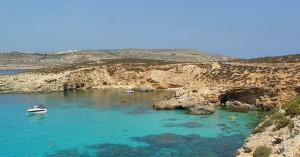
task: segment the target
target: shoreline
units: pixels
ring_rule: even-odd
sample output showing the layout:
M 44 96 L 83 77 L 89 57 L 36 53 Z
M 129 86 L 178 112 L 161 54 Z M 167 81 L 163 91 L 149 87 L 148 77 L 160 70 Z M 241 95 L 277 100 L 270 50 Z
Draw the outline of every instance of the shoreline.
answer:
M 155 104 L 163 109 L 196 108 L 196 113 L 205 114 L 209 114 L 214 112 L 215 105 L 203 105 L 203 102 L 231 104 L 239 108 L 247 107 L 267 109 L 278 108 L 285 104 L 295 96 L 300 94 L 300 79 L 299 75 L 300 69 L 300 63 L 296 63 L 288 67 L 281 67 L 284 63 L 274 66 L 271 64 L 268 66 L 263 63 L 264 67 L 258 66 L 262 63 L 255 63 L 251 64 L 247 63 L 216 62 L 194 63 L 176 63 L 168 64 L 164 62 L 140 61 L 135 62 L 124 60 L 115 60 L 108 63 L 93 65 L 86 64 L 69 67 L 59 67 L 30 71 L 18 74 L 4 75 L 0 75 L 0 93 L 12 93 L 25 94 L 43 92 L 60 92 L 72 90 L 91 89 L 101 89 L 118 88 L 122 89 L 133 88 L 142 88 L 154 90 L 168 90 L 175 91 L 175 97 Z M 245 155 L 249 155 L 246 150 Z

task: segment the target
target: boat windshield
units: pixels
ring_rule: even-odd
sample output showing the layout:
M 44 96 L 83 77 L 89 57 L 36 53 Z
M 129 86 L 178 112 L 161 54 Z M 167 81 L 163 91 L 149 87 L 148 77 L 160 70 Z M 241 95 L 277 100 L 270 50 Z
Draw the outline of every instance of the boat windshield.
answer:
M 46 106 L 42 104 L 38 105 L 38 108 L 46 108 Z

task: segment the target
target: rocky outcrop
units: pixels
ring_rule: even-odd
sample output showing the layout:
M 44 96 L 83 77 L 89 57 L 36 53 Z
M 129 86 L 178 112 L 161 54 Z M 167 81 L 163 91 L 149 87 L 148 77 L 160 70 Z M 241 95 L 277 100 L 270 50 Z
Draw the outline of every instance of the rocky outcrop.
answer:
M 244 146 L 237 151 L 237 156 L 240 157 L 252 157 L 253 154 L 256 149 L 261 146 L 265 146 L 271 148 L 273 153 L 269 156 L 276 157 L 280 157 L 284 156 L 289 157 L 300 157 L 300 116 L 298 116 L 291 119 L 293 128 L 291 129 L 290 130 L 289 126 L 282 128 L 281 129 L 277 131 L 273 131 L 274 126 L 271 126 L 267 128 L 267 130 L 261 133 L 258 133 L 250 135 L 245 141 L 245 142 Z
M 218 99 L 223 101 L 222 103 L 235 107 L 242 108 L 254 108 L 269 109 L 273 108 L 277 106 L 280 92 L 279 89 L 267 87 L 245 86 L 247 87 L 234 87 L 230 89 L 223 91 L 224 94 L 221 94 Z
M 167 99 L 162 101 L 155 104 L 154 107 L 157 109 L 187 109 L 196 105 L 197 105 L 197 103 L 195 99 L 196 98 L 189 98 L 185 97 L 187 98 L 179 98 L 181 99 L 175 98 Z
M 167 99 L 154 104 L 153 103 L 155 109 L 161 110 L 164 109 L 162 110 L 168 109 L 166 110 L 173 109 L 183 109 L 188 110 L 188 113 L 193 114 L 210 114 L 214 112 L 215 112 L 216 109 L 215 104 L 209 103 L 200 103 L 194 98 L 179 98 L 181 99 L 175 98 L 170 98 L 172 99 Z
M 157 89 L 177 89 L 176 98 L 165 100 L 161 103 L 156 103 L 156 107 L 160 109 L 166 108 L 167 109 L 179 107 L 188 107 L 206 102 L 244 108 L 258 108 L 269 109 L 282 104 L 299 93 L 300 71 L 300 64 L 294 63 L 290 65 L 286 63 L 282 64 L 278 63 L 274 65 L 244 63 L 234 62 L 217 62 L 195 63 L 180 63 L 152 60 L 141 60 L 119 59 L 117 60 L 110 60 L 100 63 L 94 63 L 78 64 L 70 66 L 51 67 L 44 69 L 33 70 L 25 73 L 10 75 L 0 76 L 0 93 L 15 93 L 38 92 L 58 91 L 78 89 L 99 88 L 125 88 L 129 87 L 141 91 L 147 91 Z
M 214 104 L 210 103 L 202 103 L 204 104 L 199 104 L 189 108 L 189 113 L 192 114 L 210 114 L 215 112 L 216 108 Z

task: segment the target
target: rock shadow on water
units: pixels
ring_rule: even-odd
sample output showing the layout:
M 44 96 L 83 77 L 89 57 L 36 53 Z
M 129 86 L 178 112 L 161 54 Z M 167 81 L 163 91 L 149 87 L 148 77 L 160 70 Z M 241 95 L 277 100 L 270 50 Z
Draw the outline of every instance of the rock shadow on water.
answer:
M 150 114 L 150 111 L 149 113 L 150 109 L 149 111 L 148 109 L 143 106 L 138 106 L 140 107 L 135 107 L 135 108 L 131 110 L 126 112 L 126 114 L 138 115 L 145 114 Z
M 163 126 L 166 127 L 178 127 L 193 128 L 201 128 L 205 125 L 204 124 L 197 122 L 187 122 L 185 123 L 178 124 L 174 123 L 168 123 L 165 125 Z
M 93 101 L 86 101 L 88 102 L 84 102 L 78 105 L 79 108 L 88 108 L 88 109 L 92 108 L 96 109 L 94 108 L 113 108 L 117 107 L 117 105 L 111 104 L 102 103 L 101 105 L 100 103 Z
M 249 109 L 243 108 L 232 107 L 229 107 L 225 108 L 220 108 L 229 112 L 233 112 L 244 113 L 248 113 Z
M 229 133 L 229 130 L 232 128 L 228 126 L 227 125 L 223 123 L 221 124 L 217 124 L 217 126 L 221 127 L 221 131 L 224 132 Z
M 168 120 L 166 121 L 176 121 L 180 119 L 175 118 L 172 118 L 163 120 L 162 121 Z
M 91 102 L 86 102 L 88 103 L 81 104 L 77 107 L 81 108 L 94 108 L 95 107 L 95 103 Z
M 47 157 L 91 157 L 88 153 L 84 152 L 86 153 L 81 153 L 76 149 L 71 149 L 67 150 L 60 150 L 58 151 L 54 154 L 47 155 Z
M 68 150 L 58 151 L 54 154 L 48 155 L 49 157 L 60 156 L 69 156 L 102 157 L 141 157 L 139 156 L 148 157 L 158 157 L 162 156 L 167 157 L 175 157 L 173 156 L 188 157 L 228 157 L 235 156 L 236 150 L 243 145 L 244 136 L 239 134 L 234 135 L 230 136 L 219 136 L 215 138 L 206 137 L 202 137 L 198 135 L 194 134 L 184 135 L 179 135 L 171 133 L 164 133 L 166 134 L 154 135 L 150 135 L 142 137 L 136 137 L 130 138 L 137 142 L 145 143 L 148 145 L 135 147 L 125 144 L 118 144 L 104 143 L 88 146 L 85 147 L 95 153 L 93 155 L 85 153 L 80 153 L 73 149 Z
M 252 129 L 256 127 L 257 125 L 258 127 L 259 122 L 250 122 L 246 124 L 246 126 L 248 129 Z

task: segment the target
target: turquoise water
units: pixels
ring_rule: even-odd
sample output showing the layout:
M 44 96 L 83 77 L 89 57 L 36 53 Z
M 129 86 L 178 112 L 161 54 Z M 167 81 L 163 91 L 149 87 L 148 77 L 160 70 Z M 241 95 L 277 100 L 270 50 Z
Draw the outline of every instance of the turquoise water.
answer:
M 24 70 L 0 70 L 0 75 L 4 75 L 18 73 L 26 71 Z
M 103 90 L 85 90 L 56 93 L 32 94 L 12 94 L 0 95 L 0 156 L 12 157 L 27 156 L 49 156 L 53 157 L 60 156 L 99 156 L 103 157 L 136 156 L 206 156 L 204 157 L 216 156 L 225 157 L 230 156 L 234 156 L 236 149 L 242 146 L 244 140 L 259 121 L 261 114 L 256 112 L 239 113 L 227 111 L 223 109 L 219 109 L 213 115 L 189 115 L 183 110 L 178 110 L 162 111 L 152 110 L 152 106 L 151 102 L 161 100 L 166 96 L 175 94 L 173 92 L 167 91 L 158 91 L 146 93 L 139 93 L 125 94 L 124 90 L 116 89 L 107 89 Z M 48 114 L 28 115 L 25 110 L 38 103 L 46 104 L 48 109 Z M 232 120 L 228 117 L 232 115 L 236 115 L 236 119 Z

